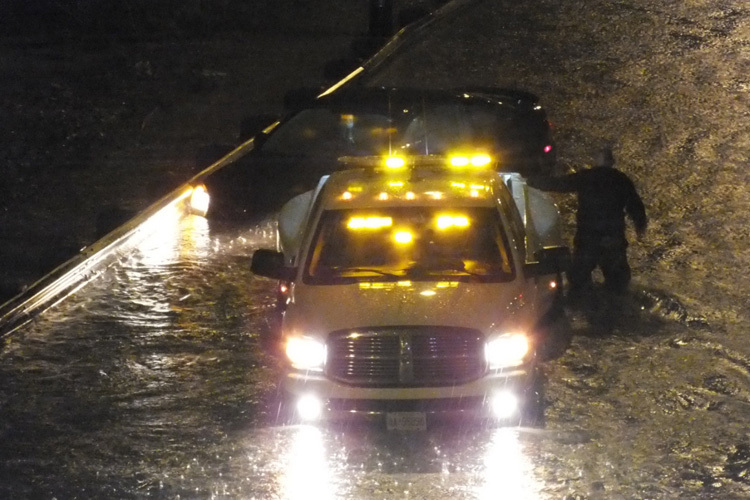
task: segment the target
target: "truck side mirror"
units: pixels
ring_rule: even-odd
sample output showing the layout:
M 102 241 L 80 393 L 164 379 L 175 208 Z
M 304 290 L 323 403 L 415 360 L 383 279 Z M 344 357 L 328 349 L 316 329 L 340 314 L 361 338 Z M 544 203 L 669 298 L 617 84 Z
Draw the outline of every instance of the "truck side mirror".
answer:
M 524 267 L 527 275 L 532 276 L 538 276 L 554 274 L 560 274 L 568 269 L 570 262 L 570 253 L 568 247 L 562 246 L 544 247 L 533 254 L 536 262 L 526 263 Z
M 251 264 L 251 271 L 260 276 L 283 281 L 288 281 L 294 278 L 295 269 L 285 265 L 284 254 L 273 250 L 265 249 L 258 249 L 253 254 Z

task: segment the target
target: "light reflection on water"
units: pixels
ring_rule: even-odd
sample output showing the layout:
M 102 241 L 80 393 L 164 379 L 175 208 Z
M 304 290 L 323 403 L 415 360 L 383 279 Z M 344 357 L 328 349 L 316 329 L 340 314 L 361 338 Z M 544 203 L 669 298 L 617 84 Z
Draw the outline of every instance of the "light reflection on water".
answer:
M 540 498 L 543 485 L 535 476 L 532 460 L 526 455 L 517 430 L 510 428 L 497 428 L 492 433 L 491 438 L 486 447 L 484 458 L 484 469 L 483 486 L 479 489 L 477 498 L 483 500 L 502 498 L 511 498 L 515 500 L 536 500 Z
M 336 481 L 329 467 L 326 447 L 321 429 L 307 425 L 296 428 L 291 442 L 283 455 L 283 469 L 281 473 L 280 490 L 281 497 L 290 500 L 305 500 L 313 498 L 323 500 L 340 498 L 335 489 Z

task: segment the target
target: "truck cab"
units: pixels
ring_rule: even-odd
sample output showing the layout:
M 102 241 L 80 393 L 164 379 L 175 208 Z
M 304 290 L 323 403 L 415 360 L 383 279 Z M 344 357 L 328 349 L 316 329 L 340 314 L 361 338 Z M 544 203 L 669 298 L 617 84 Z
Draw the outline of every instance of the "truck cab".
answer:
M 281 282 L 287 289 L 281 297 L 280 338 L 285 353 L 286 371 L 282 386 L 300 421 L 361 416 L 380 419 L 391 430 L 423 429 L 431 418 L 444 414 L 472 415 L 499 422 L 520 421 L 539 410 L 537 366 L 544 347 L 554 333 L 549 323 L 558 310 L 567 251 L 561 238 L 558 209 L 544 194 L 527 186 L 520 175 L 482 168 L 479 160 L 456 161 L 448 158 L 386 159 L 382 163 L 338 171 L 322 178 L 316 189 L 290 200 L 278 215 L 278 248 L 257 250 L 253 257 L 252 272 Z

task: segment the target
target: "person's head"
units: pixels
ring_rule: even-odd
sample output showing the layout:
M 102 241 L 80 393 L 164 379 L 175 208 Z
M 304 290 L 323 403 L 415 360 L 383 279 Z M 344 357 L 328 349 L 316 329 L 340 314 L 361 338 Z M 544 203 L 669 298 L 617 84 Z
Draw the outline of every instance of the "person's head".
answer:
M 597 166 L 613 167 L 615 162 L 614 156 L 611 147 L 605 147 L 598 152 L 595 157 L 595 161 L 594 165 Z

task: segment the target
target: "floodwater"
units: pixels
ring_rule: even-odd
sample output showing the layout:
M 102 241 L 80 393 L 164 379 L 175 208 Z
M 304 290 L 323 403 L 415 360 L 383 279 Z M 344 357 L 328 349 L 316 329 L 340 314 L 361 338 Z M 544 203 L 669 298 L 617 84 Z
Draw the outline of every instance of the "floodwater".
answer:
M 691 3 L 651 0 L 540 2 L 479 2 L 436 27 L 371 79 L 372 84 L 404 84 L 418 80 L 440 88 L 461 84 L 519 86 L 539 93 L 556 127 L 562 166 L 581 166 L 603 142 L 614 141 L 619 166 L 634 179 L 645 199 L 651 223 L 646 239 L 630 246 L 635 275 L 632 294 L 622 303 L 590 311 L 570 311 L 576 335 L 565 355 L 545 363 L 545 424 L 537 429 L 480 428 L 469 425 L 438 426 L 420 434 L 390 434 L 378 428 L 283 426 L 276 423 L 277 360 L 263 348 L 262 336 L 274 297 L 272 284 L 249 273 L 249 258 L 254 248 L 273 245 L 273 221 L 239 227 L 214 227 L 194 216 L 162 231 L 132 256 L 76 295 L 5 341 L 0 357 L 0 498 L 327 498 L 737 499 L 750 498 L 750 355 L 746 340 L 748 328 L 748 172 L 750 137 L 747 129 L 750 10 L 742 1 Z M 570 221 L 575 203 L 562 195 L 559 205 Z
M 545 425 L 538 428 L 487 428 L 468 423 L 440 424 L 423 433 L 390 433 L 377 426 L 339 427 L 277 424 L 276 417 L 277 362 L 261 341 L 274 298 L 273 284 L 249 273 L 249 258 L 255 248 L 273 246 L 275 225 L 270 219 L 247 228 L 211 227 L 205 219 L 191 216 L 159 231 L 128 260 L 115 267 L 74 297 L 8 340 L 0 364 L 0 461 L 0 496 L 7 498 L 672 498 L 741 498 L 750 492 L 747 424 L 750 359 L 720 343 L 720 335 L 699 319 L 691 318 L 667 295 L 637 290 L 618 314 L 604 318 L 574 313 L 576 336 L 567 354 L 546 364 Z

